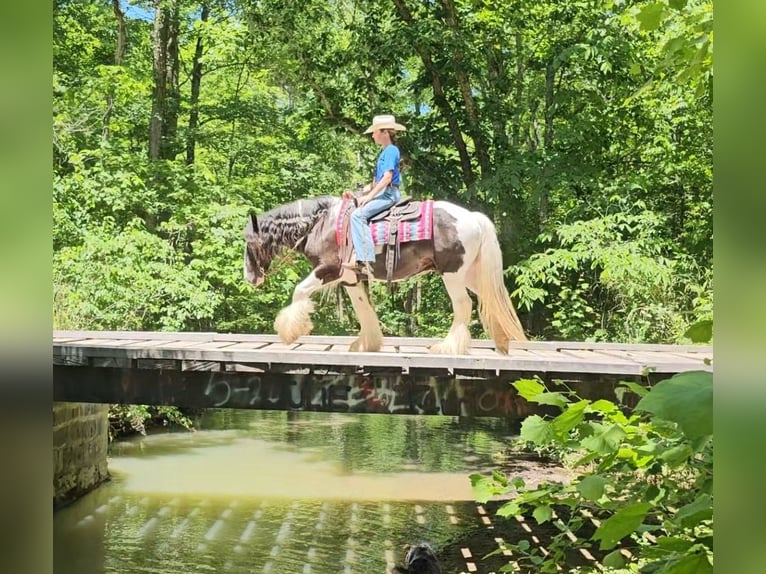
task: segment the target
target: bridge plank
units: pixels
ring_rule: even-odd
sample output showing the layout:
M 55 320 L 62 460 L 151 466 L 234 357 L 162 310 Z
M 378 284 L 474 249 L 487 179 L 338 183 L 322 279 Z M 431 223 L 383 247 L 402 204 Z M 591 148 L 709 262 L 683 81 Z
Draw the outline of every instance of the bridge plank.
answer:
M 261 368 L 272 364 L 287 365 L 297 369 L 319 366 L 342 371 L 347 368 L 423 370 L 438 373 L 484 373 L 493 377 L 501 373 L 549 373 L 640 375 L 649 369 L 661 374 L 694 369 L 712 370 L 712 366 L 704 364 L 704 359 L 712 356 L 712 346 L 638 345 L 531 341 L 510 343 L 508 356 L 495 352 L 491 341 L 484 341 L 467 355 L 455 356 L 434 355 L 428 352 L 427 345 L 440 339 L 385 337 L 385 353 L 348 353 L 348 344 L 355 339 L 351 337 L 307 336 L 290 345 L 285 345 L 274 335 L 246 335 L 203 333 L 156 333 L 99 331 L 81 332 L 55 331 L 53 349 L 57 364 L 85 364 L 88 358 L 143 359 L 234 363 L 245 364 Z
M 612 364 L 626 363 L 634 364 L 636 362 L 626 357 L 621 356 L 617 353 L 609 354 L 603 353 L 596 350 L 563 349 L 559 352 L 563 355 L 575 357 L 595 362 L 602 362 Z
M 92 356 L 126 356 L 137 358 L 228 361 L 250 363 L 265 363 L 341 365 L 380 367 L 391 366 L 391 353 L 337 353 L 292 351 L 290 346 L 273 344 L 261 349 L 230 351 L 225 348 L 202 348 L 164 349 L 151 346 L 137 348 L 125 347 L 108 348 L 88 347 L 88 353 Z M 588 372 L 598 373 L 641 374 L 636 366 L 623 364 L 610 366 L 602 362 L 598 363 L 556 360 L 553 356 L 549 359 L 538 357 L 534 359 L 517 359 L 500 355 L 490 356 L 463 355 L 457 356 L 436 355 L 429 353 L 404 352 L 399 351 L 394 362 L 404 368 L 445 368 L 492 371 L 552 371 L 561 372 L 568 368 L 577 373 Z M 80 354 L 84 350 L 75 346 L 69 347 L 65 344 L 55 346 L 59 355 Z
M 193 339 L 189 340 L 183 340 L 173 339 L 154 345 L 162 348 L 186 348 L 196 346 L 204 343 Z
M 294 349 L 297 351 L 328 351 L 331 346 L 327 344 L 309 343 L 304 343 L 299 345 Z
M 199 343 L 197 345 L 203 348 L 210 348 L 211 345 L 215 345 L 215 348 L 224 348 L 227 350 L 236 350 L 259 349 L 264 348 L 272 343 L 265 341 L 256 341 L 236 342 L 232 341 L 221 341 L 213 343 Z
M 398 349 L 400 353 L 413 353 L 417 354 L 426 353 L 430 353 L 428 347 L 423 345 L 399 345 Z
M 204 332 L 199 333 L 181 332 L 110 331 L 71 331 L 55 330 L 52 335 L 54 340 L 62 338 L 80 340 L 97 338 L 150 340 L 163 339 L 167 340 L 226 341 L 244 342 L 249 341 L 281 342 L 275 334 L 243 334 Z M 591 349 L 651 351 L 668 351 L 684 353 L 712 353 L 712 345 L 683 345 L 632 343 L 614 343 L 559 341 L 531 341 L 511 341 L 508 348 L 535 349 Z M 298 339 L 297 343 L 338 344 L 350 344 L 357 337 L 349 336 L 308 335 Z M 383 343 L 395 346 L 405 345 L 428 346 L 443 340 L 439 338 L 395 337 L 386 336 Z M 494 342 L 487 339 L 472 339 L 472 348 L 494 348 Z
M 624 350 L 619 351 L 604 351 L 605 354 L 624 357 L 637 363 L 645 365 L 653 365 L 668 364 L 685 366 L 690 369 L 704 365 L 703 356 L 698 359 L 690 357 L 677 357 L 666 352 L 650 351 Z

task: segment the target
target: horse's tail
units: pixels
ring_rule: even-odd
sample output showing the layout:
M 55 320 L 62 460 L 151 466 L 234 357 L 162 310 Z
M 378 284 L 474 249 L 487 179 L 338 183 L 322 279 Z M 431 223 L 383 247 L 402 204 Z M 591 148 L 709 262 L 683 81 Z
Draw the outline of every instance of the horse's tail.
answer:
M 508 342 L 512 340 L 527 340 L 526 336 L 504 283 L 502 260 L 502 254 L 494 226 L 491 220 L 480 212 L 473 212 L 481 228 L 481 244 L 479 253 L 475 263 L 477 273 L 475 277 L 479 307 L 479 314 L 485 330 L 494 341 L 498 351 L 505 354 L 508 350 Z

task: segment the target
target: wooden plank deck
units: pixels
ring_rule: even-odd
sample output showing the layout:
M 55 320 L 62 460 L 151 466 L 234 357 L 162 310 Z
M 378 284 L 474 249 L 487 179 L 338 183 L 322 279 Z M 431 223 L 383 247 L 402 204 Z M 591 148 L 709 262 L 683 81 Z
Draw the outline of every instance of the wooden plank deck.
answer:
M 490 340 L 474 340 L 472 354 L 447 356 L 428 353 L 428 347 L 440 340 L 432 338 L 385 337 L 383 351 L 378 353 L 352 353 L 347 350 L 354 337 L 330 336 L 304 336 L 291 345 L 284 345 L 276 335 L 115 331 L 53 331 L 53 364 L 65 365 L 102 364 L 111 360 L 117 365 L 139 359 L 144 364 L 150 361 L 174 361 L 190 365 L 225 363 L 234 371 L 238 365 L 258 366 L 268 370 L 277 364 L 282 372 L 291 368 L 303 371 L 312 369 L 347 370 L 382 369 L 407 373 L 412 371 L 497 377 L 502 373 L 519 373 L 577 375 L 620 375 L 671 374 L 691 370 L 712 371 L 713 350 L 711 346 L 684 345 L 633 344 L 544 341 L 511 342 L 508 356 L 496 353 Z
M 54 401 L 168 405 L 192 407 L 461 416 L 497 416 L 516 421 L 532 414 L 545 413 L 549 407 L 526 402 L 510 384 L 519 378 L 537 376 L 549 383 L 561 379 L 582 398 L 593 400 L 601 398 L 614 399 L 616 386 L 622 381 L 656 381 L 687 370 L 712 370 L 712 346 L 632 345 L 536 341 L 511 343 L 507 356 L 495 352 L 491 340 L 475 340 L 470 354 L 450 356 L 431 354 L 427 348 L 439 339 L 387 337 L 380 353 L 351 353 L 348 348 L 354 337 L 306 336 L 287 346 L 274 335 L 152 332 L 53 331 L 53 358 Z

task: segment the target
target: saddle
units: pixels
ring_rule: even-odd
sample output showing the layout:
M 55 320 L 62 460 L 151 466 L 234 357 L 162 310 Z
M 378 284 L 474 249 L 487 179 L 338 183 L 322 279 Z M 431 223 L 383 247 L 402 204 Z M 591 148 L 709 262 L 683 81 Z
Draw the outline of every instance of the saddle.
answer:
M 367 224 L 388 222 L 388 239 L 385 245 L 386 255 L 386 276 L 389 288 L 393 280 L 393 274 L 399 263 L 400 255 L 399 223 L 417 220 L 421 214 L 421 201 L 410 198 L 402 198 L 396 204 L 372 217 Z M 341 257 L 344 261 L 350 254 L 351 248 L 348 230 L 348 216 L 355 207 L 355 202 L 349 201 L 346 207 L 346 212 L 340 216 L 344 222 L 342 228 Z
M 369 220 L 369 224 L 384 220 L 388 222 L 388 241 L 386 245 L 386 275 L 389 289 L 393 280 L 393 275 L 394 271 L 398 265 L 400 259 L 399 222 L 414 220 L 420 216 L 421 202 L 410 198 L 402 198 L 395 204 L 388 209 L 374 216 Z

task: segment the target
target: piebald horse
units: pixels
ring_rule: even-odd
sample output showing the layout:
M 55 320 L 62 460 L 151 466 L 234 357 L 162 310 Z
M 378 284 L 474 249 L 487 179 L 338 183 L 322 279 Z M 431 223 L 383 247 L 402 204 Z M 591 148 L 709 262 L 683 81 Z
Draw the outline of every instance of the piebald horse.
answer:
M 471 341 L 469 326 L 473 304 L 467 289 L 477 294 L 480 318 L 486 333 L 493 339 L 498 353 L 507 353 L 509 340 L 527 340 L 503 280 L 502 257 L 494 226 L 489 218 L 478 212 L 473 212 L 450 202 L 437 200 L 433 205 L 433 240 L 413 241 L 401 244 L 399 261 L 392 280 L 399 281 L 427 272 L 435 272 L 441 275 L 453 306 L 454 318 L 446 338 L 430 348 L 430 352 L 446 354 L 465 354 L 469 352 Z M 383 343 L 383 336 L 377 315 L 371 305 L 365 289 L 356 274 L 342 266 L 336 239 L 336 224 L 342 202 L 340 197 L 323 196 L 299 200 L 257 215 L 251 213 L 244 230 L 244 279 L 254 286 L 260 285 L 273 259 L 284 249 L 292 249 L 305 255 L 313 267 L 312 272 L 295 287 L 291 304 L 280 311 L 275 319 L 274 328 L 284 343 L 289 344 L 314 329 L 310 316 L 313 311 L 312 294 L 325 288 L 340 284 L 346 289 L 360 324 L 360 335 L 350 346 L 351 351 L 368 352 L 379 351 Z M 386 281 L 385 252 L 378 255 L 373 268 L 375 280 Z

